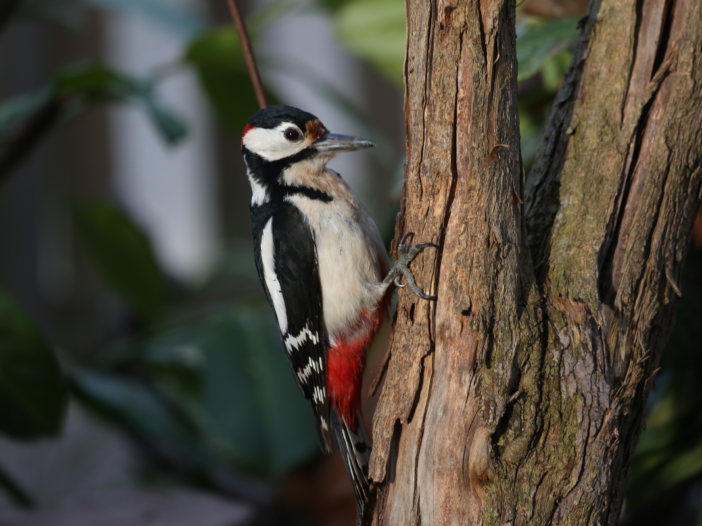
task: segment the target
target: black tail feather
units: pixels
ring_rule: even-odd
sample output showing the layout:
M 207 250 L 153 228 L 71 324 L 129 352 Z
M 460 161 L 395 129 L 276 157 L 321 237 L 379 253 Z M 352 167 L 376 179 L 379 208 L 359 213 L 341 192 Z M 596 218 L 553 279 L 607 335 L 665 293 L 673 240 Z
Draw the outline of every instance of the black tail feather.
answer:
M 357 428 L 354 432 L 342 418 L 337 415 L 336 410 L 332 410 L 330 415 L 335 443 L 340 452 L 355 495 L 357 511 L 357 525 L 361 524 L 370 498 L 369 463 L 371 451 L 371 446 L 364 429 L 360 416 L 357 416 Z
M 315 415 L 315 427 L 319 445 L 321 450 L 326 455 L 331 453 L 331 439 L 330 435 L 334 432 L 329 429 L 327 422 L 324 417 L 325 416 Z M 333 427 L 333 421 L 332 423 L 332 429 Z

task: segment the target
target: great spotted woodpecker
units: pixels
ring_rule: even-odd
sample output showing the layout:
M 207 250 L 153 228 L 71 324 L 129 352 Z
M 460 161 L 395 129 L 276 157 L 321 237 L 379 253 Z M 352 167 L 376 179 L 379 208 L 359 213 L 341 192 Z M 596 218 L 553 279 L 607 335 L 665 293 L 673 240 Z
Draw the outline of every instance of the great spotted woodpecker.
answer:
M 414 293 L 425 299 L 436 299 L 425 294 L 416 286 L 408 267 L 413 258 L 431 243 L 416 244 L 407 251 L 403 237 L 395 267 L 390 271 L 387 254 L 376 226 L 354 193 L 339 175 L 325 166 L 336 153 L 375 146 L 372 141 L 355 137 L 331 134 L 315 116 L 290 106 L 273 106 L 258 112 L 251 117 L 242 134 L 242 150 L 252 191 L 251 212 L 256 266 L 267 297 L 275 313 L 288 360 L 300 391 L 312 404 L 320 447 L 329 454 L 332 437 L 340 451 L 356 497 L 358 517 L 360 522 L 369 494 L 368 465 L 371 448 L 360 417 L 361 384 L 367 349 L 388 312 L 392 287 L 403 274 Z

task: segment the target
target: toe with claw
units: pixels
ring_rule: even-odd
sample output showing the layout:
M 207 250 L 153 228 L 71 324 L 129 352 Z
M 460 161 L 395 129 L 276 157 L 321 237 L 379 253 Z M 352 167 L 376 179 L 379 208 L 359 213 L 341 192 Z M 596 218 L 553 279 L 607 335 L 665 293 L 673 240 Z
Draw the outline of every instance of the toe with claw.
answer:
M 385 279 L 385 283 L 394 282 L 395 286 L 403 289 L 407 284 L 415 295 L 426 300 L 436 301 L 437 296 L 431 296 L 426 294 L 418 287 L 410 270 L 409 265 L 420 252 L 429 247 L 439 248 L 435 244 L 426 242 L 413 245 L 407 248 L 407 240 L 415 235 L 412 233 L 406 233 L 400 241 L 398 248 L 398 258 L 393 268 Z M 406 281 L 406 285 L 401 284 L 399 281 L 403 275 Z

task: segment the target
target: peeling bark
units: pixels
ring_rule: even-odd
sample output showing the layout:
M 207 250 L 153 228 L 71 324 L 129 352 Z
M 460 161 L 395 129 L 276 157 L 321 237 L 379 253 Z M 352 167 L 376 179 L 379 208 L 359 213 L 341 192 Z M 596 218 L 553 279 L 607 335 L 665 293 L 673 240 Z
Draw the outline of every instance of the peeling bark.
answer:
M 552 109 L 537 160 L 525 183 L 520 153 L 517 104 L 514 4 L 501 0 L 407 0 L 407 46 L 405 63 L 407 151 L 402 209 L 396 225 L 396 240 L 406 232 L 441 245 L 437 254 L 426 252 L 414 265 L 420 283 L 430 283 L 440 298 L 434 305 L 401 291 L 382 393 L 374 419 L 371 470 L 377 497 L 371 520 L 378 525 L 491 524 L 616 524 L 620 513 L 631 454 L 641 429 L 644 404 L 673 321 L 680 273 L 700 199 L 702 123 L 702 3 L 691 0 L 593 0 L 581 25 L 581 35 L 572 63 Z

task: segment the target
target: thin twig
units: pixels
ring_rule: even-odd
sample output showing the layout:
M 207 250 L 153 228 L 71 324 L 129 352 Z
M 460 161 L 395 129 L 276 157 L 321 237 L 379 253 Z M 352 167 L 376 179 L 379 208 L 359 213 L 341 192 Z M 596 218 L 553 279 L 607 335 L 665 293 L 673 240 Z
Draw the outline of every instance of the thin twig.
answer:
M 31 508 L 35 507 L 35 501 L 17 481 L 7 472 L 3 466 L 0 466 L 0 486 L 15 504 L 23 508 Z
M 228 0 L 229 9 L 238 34 L 253 86 L 260 108 L 263 109 L 268 106 L 268 102 L 255 59 L 246 27 L 238 7 L 236 0 Z
M 26 120 L 14 133 L 0 144 L 0 184 L 4 181 L 16 166 L 28 156 L 55 125 L 59 121 L 65 102 L 56 98 L 51 98 L 30 116 Z

